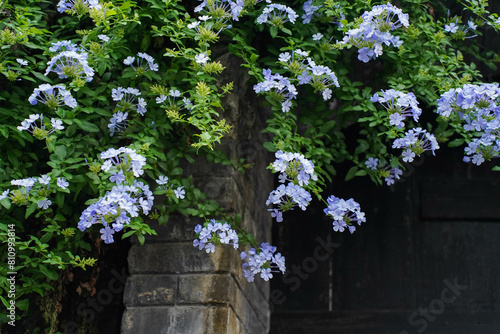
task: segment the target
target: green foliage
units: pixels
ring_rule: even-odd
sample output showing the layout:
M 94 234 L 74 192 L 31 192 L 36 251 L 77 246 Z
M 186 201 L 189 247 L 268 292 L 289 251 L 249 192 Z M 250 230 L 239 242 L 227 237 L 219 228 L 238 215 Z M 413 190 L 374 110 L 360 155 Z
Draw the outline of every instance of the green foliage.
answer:
M 61 281 L 62 273 L 78 268 L 85 269 L 96 264 L 95 252 L 102 240 L 97 226 L 77 229 L 81 214 L 89 205 L 97 203 L 115 186 L 100 157 L 101 152 L 126 146 L 147 159 L 141 175 L 125 172 L 126 183 L 142 182 L 149 185 L 157 197 L 153 209 L 148 214 L 134 216 L 123 228 L 119 238 L 135 237 L 143 245 L 146 235 L 157 234 L 148 224 L 154 219 L 165 225 L 173 212 L 201 218 L 222 217 L 237 230 L 242 246 L 258 247 L 256 237 L 242 229 L 239 212 L 234 216 L 223 212 L 217 203 L 193 185 L 193 178 L 184 171 L 185 162 L 229 165 L 241 172 L 250 167 L 242 158 L 228 159 L 217 147 L 232 128 L 222 109 L 225 98 L 234 92 L 233 82 L 222 82 L 221 73 L 228 71 L 219 55 L 229 52 L 240 58 L 250 86 L 264 81 L 264 68 L 290 79 L 298 88 L 297 98 L 292 100 L 289 111 L 283 112 L 284 95 L 275 89 L 263 93 L 262 104 L 270 110 L 266 131 L 272 139 L 262 145 L 270 151 L 300 152 L 314 163 L 318 179 L 307 188 L 322 200 L 323 191 L 337 173 L 336 164 L 347 163 L 351 166 L 344 179 L 367 175 L 378 184 L 383 184 L 386 173 L 368 169 L 365 163 L 369 157 L 377 157 L 385 166 L 401 167 L 400 155 L 392 149 L 391 143 L 405 131 L 389 123 L 389 112 L 370 100 L 375 92 L 391 89 L 414 93 L 424 110 L 421 123 L 410 121 L 411 126 L 420 126 L 434 132 L 439 142 L 459 147 L 473 138 L 463 129 L 457 116 L 446 119 L 433 115 L 437 100 L 444 91 L 482 80 L 476 62 L 495 68 L 500 57 L 463 33 L 448 34 L 444 29 L 446 24 L 466 22 L 466 17 L 448 17 L 446 6 L 439 1 L 407 0 L 396 3 L 409 17 L 410 26 L 393 31 L 403 43 L 398 47 L 384 47 L 383 54 L 367 63 L 358 60 L 357 47 L 341 41 L 349 30 L 360 26 L 363 13 L 384 1 L 313 1 L 318 6 L 313 23 L 302 23 L 303 1 L 286 2 L 300 14 L 295 23 L 275 19 L 263 24 L 255 23 L 267 3 L 247 0 L 238 21 L 231 21 L 231 15 L 208 5 L 197 14 L 209 15 L 213 18 L 200 23 L 192 16 L 193 10 L 177 0 L 99 1 L 101 8 L 88 8 L 80 0 L 74 10 L 59 13 L 53 1 L 18 0 L 13 2 L 0 1 L 0 86 L 0 192 L 10 190 L 0 201 L 1 301 L 6 306 L 9 283 L 5 278 L 8 272 L 17 271 L 16 292 L 17 320 L 34 310 L 33 296 L 47 297 Z M 60 51 L 50 51 L 52 44 L 64 40 L 76 44 L 87 56 L 88 64 L 95 72 L 91 81 L 74 74 L 65 79 L 49 71 L 50 62 Z M 325 101 L 320 94 L 327 88 L 324 82 L 316 81 L 309 85 L 299 85 L 300 61 L 287 65 L 277 58 L 284 52 L 293 53 L 300 49 L 307 53 L 313 63 L 331 68 L 338 79 L 339 87 L 331 86 L 333 98 Z M 75 108 L 59 103 L 29 103 L 29 96 L 43 83 L 64 85 L 78 103 Z M 488 27 L 499 29 L 498 14 L 488 12 L 487 1 L 466 0 L 459 3 L 476 23 L 486 22 L 476 33 L 480 34 Z M 120 101 L 112 96 L 119 87 L 137 89 L 148 112 L 138 113 L 137 101 Z M 19 131 L 18 126 L 32 114 L 44 114 L 37 131 Z M 15 268 L 6 267 L 10 231 L 15 230 Z M 10 181 L 31 178 L 38 180 L 44 175 L 51 179 L 46 183 L 36 181 L 32 187 L 15 186 Z M 128 113 L 127 123 L 110 132 L 110 122 L 119 112 Z M 158 66 L 159 71 L 151 70 L 138 53 L 147 53 Z M 168 184 L 162 187 L 154 184 L 160 176 L 169 176 Z M 61 120 L 65 129 L 53 130 L 52 118 Z M 56 183 L 60 177 L 70 184 L 63 188 Z M 46 325 L 56 332 L 57 322 L 48 321 Z M 128 57 L 135 57 L 131 67 L 124 62 Z M 312 39 L 319 32 L 324 37 Z M 8 321 L 3 313 L 0 320 Z

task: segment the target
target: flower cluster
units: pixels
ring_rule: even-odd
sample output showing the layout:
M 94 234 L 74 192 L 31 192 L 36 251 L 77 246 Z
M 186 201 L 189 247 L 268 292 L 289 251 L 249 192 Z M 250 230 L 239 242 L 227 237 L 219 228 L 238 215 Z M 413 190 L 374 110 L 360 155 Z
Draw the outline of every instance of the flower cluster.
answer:
M 270 93 L 276 100 L 281 101 L 282 107 L 282 111 L 287 113 L 290 109 L 292 104 L 291 100 L 295 98 L 297 94 L 297 91 L 295 87 L 290 81 L 289 79 L 279 74 L 275 74 L 273 75 L 270 69 L 264 69 L 263 72 L 264 77 L 264 81 L 257 84 L 253 86 L 255 93 L 266 92 Z
M 314 165 L 311 161 L 307 159 L 301 154 L 278 151 L 275 154 L 276 159 L 271 166 L 274 172 L 280 172 L 279 179 L 280 183 L 289 183 L 286 185 L 281 185 L 270 193 L 266 205 L 274 204 L 280 208 L 271 209 L 272 215 L 279 222 L 283 221 L 282 212 L 290 210 L 297 205 L 303 210 L 305 210 L 312 198 L 309 192 L 302 187 L 308 185 L 311 180 L 317 180 L 317 176 L 314 172 Z
M 236 250 L 239 246 L 239 239 L 237 234 L 235 230 L 231 229 L 231 226 L 226 222 L 222 223 L 215 220 L 211 219 L 209 223 L 204 227 L 201 225 L 197 225 L 194 230 L 197 234 L 198 238 L 193 241 L 193 246 L 199 248 L 199 250 L 205 249 L 206 253 L 215 252 L 215 245 L 227 244 L 232 245 Z
M 51 119 L 50 129 L 47 129 L 47 125 L 43 121 L 43 114 L 31 114 L 28 119 L 23 120 L 20 126 L 17 127 L 18 130 L 21 131 L 25 130 L 29 132 L 36 138 L 40 140 L 47 138 L 51 134 L 56 130 L 63 130 L 64 126 L 62 125 L 62 121 L 58 119 L 52 118 Z M 39 125 L 35 122 L 40 119 Z
M 317 175 L 314 174 L 314 164 L 299 153 L 282 152 L 281 150 L 275 153 L 276 160 L 271 165 L 274 172 L 278 172 L 282 174 L 279 176 L 281 184 L 287 181 L 295 182 L 295 179 L 299 186 L 308 185 L 310 179 L 317 180 Z
M 99 158 L 105 160 L 101 167 L 102 170 L 106 172 L 112 171 L 115 178 L 112 182 L 115 182 L 118 186 L 122 182 L 130 180 L 133 176 L 137 177 L 141 176 L 144 172 L 142 168 L 146 165 L 146 158 L 139 154 L 133 149 L 122 147 L 118 149 L 111 148 L 101 153 Z M 120 176 L 120 171 L 122 172 Z
M 333 219 L 333 230 L 337 232 L 343 232 L 347 227 L 352 235 L 356 229 L 354 222 L 356 222 L 360 226 L 362 222 L 366 222 L 365 214 L 360 210 L 360 205 L 351 198 L 346 201 L 346 200 L 338 198 L 332 195 L 327 198 L 328 207 L 324 209 L 325 214 Z
M 477 36 L 478 35 L 466 36 L 470 29 L 471 30 L 475 30 L 477 29 L 477 25 L 472 21 L 468 21 L 466 26 L 460 26 L 458 23 L 458 19 L 454 20 L 456 21 L 445 25 L 445 31 L 451 34 L 452 34 L 453 39 L 462 40 L 469 38 L 472 38 Z
M 389 116 L 389 124 L 401 129 L 405 126 L 403 120 L 407 117 L 412 117 L 417 122 L 422 111 L 418 106 L 418 103 L 414 94 L 412 93 L 405 93 L 392 89 L 384 91 L 382 89 L 382 97 L 377 93 L 374 94 L 371 99 L 372 102 L 378 102 L 385 107 Z
M 11 185 L 18 186 L 18 189 L 12 191 L 8 189 L 2 192 L 0 196 L 0 201 L 9 198 L 14 204 L 27 204 L 29 199 L 37 201 L 37 207 L 45 210 L 49 208 L 52 203 L 52 201 L 48 198 L 56 188 L 51 187 L 51 176 L 45 174 L 40 177 L 31 177 L 23 179 L 19 179 L 11 180 Z M 63 177 L 56 178 L 56 184 L 59 189 L 65 190 L 66 193 L 70 190 L 66 190 L 70 183 Z
M 167 187 L 168 182 L 168 177 L 163 175 L 162 175 L 155 181 L 158 185 L 157 189 L 164 193 L 165 194 L 170 195 L 168 194 L 173 195 L 178 199 L 184 199 L 185 197 L 185 193 L 184 186 L 177 187 L 175 190 L 170 187 Z
M 146 101 L 141 97 L 137 97 L 141 95 L 141 93 L 138 89 L 130 87 L 127 88 L 119 87 L 112 89 L 112 97 L 113 101 L 117 101 L 117 107 L 122 111 L 130 110 L 134 110 L 143 117 L 146 112 Z
M 187 25 L 187 28 L 195 30 L 198 34 L 198 38 L 206 42 L 212 42 L 216 41 L 219 37 L 218 36 L 221 31 L 225 28 L 230 28 L 230 26 L 226 26 L 224 19 L 215 20 L 217 21 L 215 22 L 209 20 L 213 17 L 207 15 L 203 15 L 198 17 L 198 21 L 195 21 Z
M 195 8 L 194 12 L 199 12 L 204 11 L 210 16 L 217 20 L 219 20 L 224 24 L 226 24 L 227 20 L 231 19 L 237 22 L 241 13 L 245 5 L 244 0 L 234 0 L 236 1 L 228 0 L 199 0 L 203 2 Z
M 279 4 L 268 4 L 264 9 L 261 15 L 257 19 L 257 24 L 267 23 L 278 28 L 282 28 L 286 22 L 290 21 L 293 25 L 298 17 L 298 16 L 294 10 L 289 7 L 285 5 Z
M 313 5 L 313 0 L 309 0 L 304 3 L 303 7 L 304 13 L 301 18 L 303 23 L 306 24 L 310 23 L 313 17 L 316 13 L 322 6 L 320 5 Z
M 44 104 L 51 109 L 55 109 L 63 105 L 67 105 L 68 107 L 75 108 L 77 105 L 77 101 L 73 98 L 71 94 L 63 85 L 59 85 L 41 84 L 39 87 L 35 88 L 32 94 L 28 99 L 28 100 L 33 106 L 39 102 Z
M 155 62 L 154 58 L 147 54 L 139 52 L 137 55 L 137 63 L 135 67 L 134 64 L 136 58 L 132 56 L 128 56 L 123 63 L 132 67 L 135 71 L 137 76 L 141 76 L 148 71 L 152 71 L 157 72 L 159 68 Z
M 384 178 L 384 180 L 388 186 L 394 184 L 396 180 L 399 180 L 403 172 L 399 167 L 393 167 L 384 164 L 379 161 L 381 160 L 377 158 L 369 157 L 365 162 L 366 167 L 371 170 L 376 172 L 377 176 Z
M 153 194 L 149 189 L 148 185 L 135 180 L 132 185 L 119 185 L 115 186 L 96 202 L 85 209 L 82 213 L 77 227 L 83 232 L 92 225 L 101 223 L 104 227 L 100 229 L 101 237 L 107 244 L 114 242 L 113 234 L 122 230 L 124 226 L 129 224 L 132 218 L 139 216 L 140 210 L 144 214 L 148 214 L 152 207 L 154 198 Z
M 114 136 L 115 132 L 122 132 L 126 129 L 127 125 L 127 122 L 128 112 L 123 112 L 119 111 L 115 113 L 114 113 L 110 120 L 110 124 L 109 122 L 108 127 L 110 130 L 110 137 Z
M 291 72 L 297 77 L 299 85 L 309 84 L 317 91 L 321 91 L 325 101 L 331 98 L 332 91 L 329 87 L 333 85 L 339 87 L 338 79 L 333 71 L 326 66 L 318 65 L 309 57 L 309 53 L 300 49 L 295 49 L 292 53 L 286 52 L 280 54 L 278 60 L 282 66 Z
M 322 96 L 325 101 L 330 99 L 332 95 L 332 91 L 329 87 L 333 85 L 339 87 L 338 79 L 335 74 L 331 69 L 326 66 L 321 65 L 317 65 L 309 58 L 309 64 L 299 77 L 299 84 L 309 84 L 317 91 L 322 91 Z
M 81 50 L 78 46 L 77 44 L 73 44 L 71 41 L 67 40 L 63 40 L 61 41 L 53 42 L 51 48 L 50 46 L 49 51 L 54 52 L 71 51 L 80 52 Z
M 433 155 L 435 150 L 440 148 L 435 137 L 435 136 L 429 133 L 424 129 L 418 127 L 405 132 L 405 137 L 395 139 L 393 143 L 393 148 L 400 148 L 404 149 L 403 154 L 402 152 L 403 161 L 408 162 L 412 162 L 416 156 L 420 156 L 424 151 L 432 151 Z
M 98 0 L 60 0 L 57 6 L 57 10 L 61 13 L 67 11 L 71 13 L 74 12 L 78 14 L 86 13 L 90 9 L 102 9 L 102 6 L 100 5 Z
M 373 7 L 371 11 L 365 12 L 362 16 L 363 21 L 359 27 L 354 29 L 349 30 L 342 40 L 341 44 L 352 44 L 358 48 L 358 59 L 366 63 L 371 59 L 375 59 L 383 53 L 383 44 L 388 46 L 392 44 L 395 47 L 399 47 L 402 43 L 399 37 L 392 35 L 390 32 L 402 26 L 409 27 L 408 14 L 403 14 L 402 10 L 389 3 L 385 5 L 378 5 Z
M 79 53 L 75 51 L 63 51 L 53 57 L 47 64 L 47 68 L 45 74 L 47 76 L 50 72 L 54 72 L 61 78 L 66 78 L 81 79 L 83 75 L 88 82 L 92 81 L 94 74 L 94 70 L 89 66 L 88 61 L 88 54 L 85 52 Z
M 255 274 L 260 274 L 261 278 L 267 281 L 273 277 L 272 272 L 280 272 L 284 273 L 286 269 L 285 264 L 285 258 L 279 253 L 274 254 L 276 251 L 276 247 L 272 246 L 268 243 L 262 243 L 259 249 L 251 248 L 247 253 L 243 251 L 240 255 L 241 259 L 245 261 L 242 266 L 244 276 L 248 282 L 253 282 Z
M 471 133 L 475 137 L 468 145 L 465 149 L 464 162 L 472 162 L 477 165 L 500 155 L 500 121 L 499 117 L 500 113 L 500 89 L 498 84 L 486 84 L 478 85 L 466 84 L 462 88 L 452 89 L 444 93 L 438 101 L 437 112 L 444 117 L 452 117 L 457 118 L 464 122 L 463 129 Z

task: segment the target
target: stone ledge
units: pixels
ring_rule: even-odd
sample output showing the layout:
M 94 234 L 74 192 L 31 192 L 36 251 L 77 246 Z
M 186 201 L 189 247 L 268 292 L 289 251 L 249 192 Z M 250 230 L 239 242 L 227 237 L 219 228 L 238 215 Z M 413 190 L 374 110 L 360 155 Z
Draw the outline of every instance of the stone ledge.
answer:
M 201 251 L 197 248 L 193 247 L 192 242 L 177 243 L 134 245 L 130 249 L 128 258 L 130 274 L 163 273 L 163 274 L 174 273 L 209 272 L 214 272 L 218 271 L 223 272 L 234 272 L 236 261 L 239 261 L 239 252 L 229 247 L 217 247 L 215 253 L 208 253 Z
M 231 308 L 227 306 L 223 307 L 213 306 L 166 306 L 164 307 L 151 307 L 127 308 L 122 319 L 122 334 L 225 334 L 245 333 L 245 329 L 241 325 Z

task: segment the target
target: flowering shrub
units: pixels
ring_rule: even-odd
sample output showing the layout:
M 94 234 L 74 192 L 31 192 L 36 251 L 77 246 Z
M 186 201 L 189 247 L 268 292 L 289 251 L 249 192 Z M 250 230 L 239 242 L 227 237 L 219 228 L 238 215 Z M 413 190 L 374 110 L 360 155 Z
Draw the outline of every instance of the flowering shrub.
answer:
M 240 58 L 256 97 L 262 97 L 260 106 L 271 110 L 266 130 L 273 138 L 263 146 L 277 157 L 268 168 L 278 175 L 279 186 L 268 195 L 269 214 L 281 224 L 295 207 L 305 210 L 314 199 L 325 202 L 325 215 L 333 221 L 332 230 L 353 232 L 367 220 L 359 202 L 321 195 L 336 174 L 335 163 L 347 162 L 352 165 L 344 179 L 367 175 L 378 184 L 392 185 L 400 179 L 406 165 L 427 151 L 438 154 L 440 145 L 465 146 L 464 163 L 481 164 L 500 155 L 499 84 L 484 84 L 474 61 L 495 68 L 499 57 L 474 39 L 488 29 L 500 30 L 499 14 L 489 12 L 485 1 L 460 0 L 465 17 L 451 16 L 441 1 L 400 1 L 395 4 L 378 1 L 292 1 L 280 4 L 259 0 L 201 0 L 191 7 L 181 0 L 109 1 L 101 0 L 49 1 L 20 0 L 15 3 L 1 2 L 0 32 L 2 88 L 0 92 L 0 216 L 0 247 L 6 255 L 10 227 L 14 226 L 18 261 L 8 269 L 5 254 L 0 268 L 3 278 L 7 272 L 17 272 L 16 297 L 17 317 L 36 311 L 32 296 L 46 297 L 60 284 L 63 271 L 95 265 L 91 250 L 133 235 L 143 244 L 147 235 L 156 233 L 147 223 L 152 220 L 167 224 L 170 214 L 176 212 L 206 220 L 195 228 L 194 246 L 209 253 L 227 244 L 240 251 L 249 244 L 250 250 L 241 252 L 242 276 L 252 282 L 256 275 L 266 281 L 286 269 L 284 257 L 266 241 L 259 243 L 239 225 L 239 215 L 228 214 L 192 184 L 192 179 L 181 167 L 181 162 L 194 163 L 196 155 L 243 171 L 246 164 L 226 158 L 217 146 L 231 129 L 223 113 L 224 98 L 232 93 L 233 84 L 219 76 L 226 71 L 220 52 L 229 52 Z M 8 282 L 0 279 L 1 301 L 7 307 Z M 348 128 L 356 128 L 357 138 L 345 138 Z M 46 325 L 56 332 L 57 321 Z

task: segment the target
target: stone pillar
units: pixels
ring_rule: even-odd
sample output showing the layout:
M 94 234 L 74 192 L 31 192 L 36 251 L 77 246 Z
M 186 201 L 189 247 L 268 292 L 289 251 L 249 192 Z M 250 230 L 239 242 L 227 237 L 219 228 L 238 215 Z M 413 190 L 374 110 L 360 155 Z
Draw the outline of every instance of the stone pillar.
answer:
M 131 275 L 127 281 L 124 296 L 125 312 L 122 319 L 122 333 L 175 334 L 241 334 L 261 334 L 269 332 L 269 284 L 258 278 L 252 283 L 248 283 L 242 274 L 239 253 L 244 249 L 236 250 L 229 246 L 216 247 L 216 252 L 208 254 L 193 247 L 194 227 L 202 221 L 173 214 L 165 226 L 155 226 L 158 237 L 148 237 L 145 245 L 133 244 L 129 254 L 129 271 Z M 273 157 L 261 147 L 265 139 L 261 133 L 266 117 L 260 110 L 251 86 L 247 86 L 247 78 L 242 72 L 236 59 L 227 54 L 218 58 L 227 68 L 225 72 L 232 76 L 220 79 L 224 83 L 234 80 L 234 92 L 226 98 L 224 117 L 234 128 L 218 148 L 222 147 L 228 156 L 238 159 L 242 157 L 254 166 L 243 174 L 228 166 L 201 164 L 185 167 L 185 175 L 193 175 L 196 186 L 221 204 L 228 213 L 241 213 L 243 227 L 256 236 L 257 242 L 271 242 L 271 219 L 264 202 L 273 187 L 273 175 L 266 167 Z

